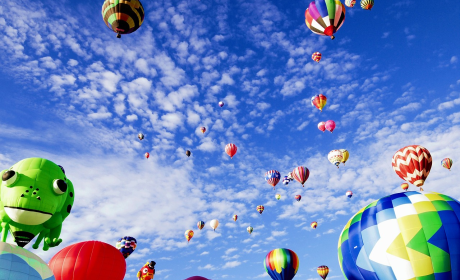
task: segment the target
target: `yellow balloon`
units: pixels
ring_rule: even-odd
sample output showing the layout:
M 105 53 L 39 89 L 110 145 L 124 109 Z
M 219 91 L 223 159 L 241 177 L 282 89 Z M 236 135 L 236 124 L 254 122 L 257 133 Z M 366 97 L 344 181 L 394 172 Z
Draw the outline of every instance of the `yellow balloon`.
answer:
M 340 149 L 341 153 L 342 151 L 343 157 L 342 162 L 345 166 L 345 162 L 348 160 L 349 156 L 349 152 L 345 149 Z

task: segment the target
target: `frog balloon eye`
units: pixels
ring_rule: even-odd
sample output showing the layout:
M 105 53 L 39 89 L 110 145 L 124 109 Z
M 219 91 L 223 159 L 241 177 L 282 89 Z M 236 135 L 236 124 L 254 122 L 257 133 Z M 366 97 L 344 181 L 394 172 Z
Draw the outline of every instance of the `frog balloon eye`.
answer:
M 12 170 L 9 170 L 5 172 L 4 173 L 2 176 L 2 180 L 4 183 L 5 181 L 7 185 L 11 185 L 16 181 L 17 177 L 18 177 L 16 172 Z
M 53 183 L 53 189 L 56 194 L 61 195 L 65 193 L 67 189 L 67 184 L 64 180 L 60 179 L 55 179 Z

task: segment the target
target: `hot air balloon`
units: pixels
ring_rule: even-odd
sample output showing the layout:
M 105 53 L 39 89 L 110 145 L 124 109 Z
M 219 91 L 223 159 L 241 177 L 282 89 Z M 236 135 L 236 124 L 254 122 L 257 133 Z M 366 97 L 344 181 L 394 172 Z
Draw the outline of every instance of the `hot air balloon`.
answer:
M 211 280 L 200 276 L 194 276 L 186 279 L 184 280 Z
M 128 34 L 136 31 L 142 24 L 144 20 L 144 10 L 142 5 L 140 1 L 136 0 L 119 1 L 113 0 L 105 0 L 102 7 L 102 16 L 105 23 L 109 29 L 113 30 L 117 34 L 117 38 L 121 38 L 121 34 Z
M 361 4 L 360 2 L 362 8 L 366 10 L 371 10 L 374 5 L 374 0 L 361 0 Z
M 224 106 L 224 102 L 220 101 L 219 104 L 220 107 L 223 107 Z
M 260 213 L 258 214 L 262 214 L 264 210 L 264 206 L 260 205 L 258 206 L 257 207 L 257 211 Z
M 201 127 L 200 129 L 203 134 L 206 132 L 206 127 Z
M 460 203 L 455 199 L 443 194 L 432 192 L 409 191 L 401 193 L 395 193 L 373 202 L 363 208 L 348 221 L 339 237 L 338 248 L 338 255 L 340 267 L 346 279 L 372 279 L 376 280 L 399 279 L 460 279 L 460 258 L 459 236 L 460 226 Z
M 356 5 L 356 0 L 345 0 L 345 4 L 346 6 L 351 8 L 354 7 L 355 3 Z
M 395 153 L 392 160 L 392 166 L 397 175 L 403 180 L 408 182 L 418 187 L 422 187 L 426 179 L 430 172 L 432 164 L 432 158 L 430 152 L 425 148 L 421 146 L 417 145 L 405 146 L 407 147 L 402 148 Z
M 135 238 L 134 237 L 126 236 L 122 238 L 121 238 L 116 242 L 116 246 L 115 247 L 121 252 L 125 259 L 131 254 L 133 253 L 137 246 L 137 242 Z
M 276 194 L 275 197 L 277 200 L 280 200 L 281 196 L 280 194 Z
M 201 230 L 203 230 L 201 229 L 205 226 L 205 222 L 203 221 L 199 221 L 197 224 L 198 229 Z
M 318 94 L 320 95 L 316 95 L 311 98 L 311 104 L 317 108 L 318 108 L 321 112 L 324 106 L 325 106 L 327 102 L 327 97 L 322 94 Z
M 292 171 L 292 175 L 295 180 L 302 184 L 303 188 L 305 183 L 308 180 L 310 173 L 308 168 L 307 167 L 299 166 Z
M 253 227 L 249 226 L 247 229 L 247 230 L 250 235 L 253 231 Z
M 326 129 L 326 125 L 325 127 L 326 123 L 325 122 L 322 122 L 318 123 L 318 129 L 322 131 L 323 133 Z
M 275 187 L 278 183 L 280 180 L 281 175 L 279 174 L 281 173 L 276 170 L 270 170 L 265 173 L 265 179 L 269 185 L 273 186 L 273 189 L 275 189 Z
M 329 272 L 329 268 L 326 266 L 322 265 L 317 268 L 317 272 L 321 278 L 325 280 L 326 279 Z
M 340 149 L 341 153 L 342 151 L 343 158 L 341 162 L 345 165 L 345 164 L 349 157 L 349 152 L 345 149 Z
M 319 63 L 321 59 L 322 55 L 321 53 L 317 52 L 316 52 L 312 54 L 312 58 L 315 62 Z
M 328 120 L 325 125 L 325 128 L 332 133 L 336 126 L 335 122 L 332 120 Z
M 407 183 L 403 183 L 402 182 L 401 187 L 404 191 L 407 191 L 409 188 L 409 184 Z
M 237 146 L 235 144 L 229 143 L 231 144 L 227 144 L 225 148 L 225 151 L 231 158 L 236 154 L 237 150 Z
M 149 154 L 147 151 L 144 156 L 145 156 L 146 159 L 148 159 L 150 155 Z
M 219 223 L 217 219 L 212 219 L 214 220 L 211 220 L 209 224 L 210 224 L 211 228 L 215 231 L 219 224 Z
M 347 191 L 346 194 L 347 197 L 350 198 L 351 198 L 353 194 L 352 191 Z
M 299 203 L 301 199 L 301 195 L 295 195 L 295 198 Z
M 288 185 L 290 181 L 291 180 L 287 177 L 289 176 L 284 176 L 283 183 L 284 185 Z
M 291 181 L 295 179 L 294 178 L 291 171 L 290 173 L 289 171 L 288 175 L 288 179 Z
M 448 158 L 444 158 L 441 162 L 441 164 L 442 166 L 450 171 L 451 168 L 453 163 L 452 159 Z
M 273 250 L 266 255 L 264 262 L 264 266 L 266 271 L 273 280 L 292 280 L 296 274 L 298 270 L 299 266 L 299 259 L 295 252 L 291 250 L 283 248 L 279 248 Z
M 103 242 L 97 241 L 84 241 L 66 247 L 53 256 L 48 265 L 53 272 L 56 280 L 99 280 L 103 279 L 118 280 L 123 280 L 126 273 L 126 262 L 122 254 L 113 246 Z
M 310 226 L 312 227 L 310 228 L 316 229 L 318 225 L 319 224 L 315 221 L 313 222 L 312 222 Z
M 339 168 L 339 164 L 341 163 L 343 159 L 343 155 L 341 151 L 339 150 L 333 150 L 329 152 L 328 156 L 328 160 L 333 164 L 337 166 L 337 168 Z
M 328 36 L 332 39 L 336 38 L 332 34 L 334 34 L 338 31 L 343 24 L 345 19 L 345 6 L 338 0 L 316 0 L 310 3 L 309 8 L 306 9 L 305 14 L 305 21 L 308 28 L 314 33 L 319 35 Z
M 194 234 L 193 230 L 189 230 L 185 231 L 185 237 L 188 242 L 191 240 L 194 235 Z
M 148 262 L 143 266 L 141 268 L 138 272 L 137 274 L 137 278 L 143 280 L 151 280 L 154 278 L 155 272 L 155 268 L 156 262 L 152 261 Z
M 190 149 L 189 151 L 188 149 L 185 153 L 187 157 L 190 157 L 191 153 Z
M 237 215 L 233 215 L 233 221 L 237 221 L 238 217 Z
M 139 140 L 143 140 L 144 138 L 144 134 L 140 133 L 138 135 Z

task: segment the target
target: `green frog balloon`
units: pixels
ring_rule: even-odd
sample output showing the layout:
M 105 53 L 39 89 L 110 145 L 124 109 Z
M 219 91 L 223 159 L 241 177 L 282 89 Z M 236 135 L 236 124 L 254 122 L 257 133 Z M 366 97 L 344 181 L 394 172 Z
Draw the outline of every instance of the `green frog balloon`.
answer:
M 10 231 L 14 238 L 17 245 L 24 247 L 38 234 L 36 241 L 32 246 L 35 250 L 38 248 L 42 240 L 44 240 L 43 250 L 47 250 L 51 247 L 58 246 L 63 240 L 59 238 L 61 231 L 63 222 L 70 213 L 73 205 L 75 193 L 72 182 L 66 177 L 64 168 L 46 159 L 40 158 L 28 158 L 18 162 L 8 169 L 0 172 L 0 175 L 2 179 L 0 187 L 0 211 L 1 241 L 6 242 L 8 231 Z

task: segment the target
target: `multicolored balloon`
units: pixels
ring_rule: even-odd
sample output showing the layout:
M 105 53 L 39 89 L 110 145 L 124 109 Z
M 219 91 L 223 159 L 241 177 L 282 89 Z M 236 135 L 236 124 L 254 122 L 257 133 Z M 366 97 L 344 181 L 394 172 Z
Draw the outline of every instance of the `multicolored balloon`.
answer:
M 328 36 L 332 39 L 335 38 L 334 34 L 340 29 L 343 24 L 345 20 L 345 6 L 338 0 L 315 0 L 310 3 L 309 8 L 306 9 L 305 14 L 305 21 L 307 26 L 313 33 L 324 36 Z
M 279 171 L 275 170 L 270 170 L 265 173 L 265 179 L 269 185 L 273 186 L 273 189 L 275 189 L 275 187 L 278 183 L 280 180 L 281 176 Z
M 194 234 L 193 230 L 189 230 L 185 231 L 185 234 L 184 234 L 187 241 L 189 242 L 191 240 L 194 235 Z
M 217 104 L 221 107 L 225 106 L 224 105 L 224 102 L 221 101 Z
M 316 229 L 318 225 L 319 224 L 315 221 L 313 222 L 312 222 L 310 226 L 312 227 L 310 228 Z
M 328 156 L 328 160 L 333 164 L 337 166 L 337 168 L 339 168 L 339 164 L 341 163 L 343 159 L 343 155 L 341 151 L 339 150 L 333 150 L 329 152 Z
M 233 219 L 232 217 L 233 221 L 237 221 L 238 217 L 237 215 L 233 215 Z
M 291 181 L 295 179 L 294 178 L 291 171 L 290 173 L 289 171 L 288 175 L 288 179 Z
M 237 146 L 235 144 L 229 143 L 231 144 L 227 144 L 225 148 L 225 151 L 231 158 L 236 154 L 237 150 Z
M 320 52 L 315 52 L 312 54 L 312 58 L 315 62 L 319 63 L 321 59 L 322 55 Z
M 311 98 L 311 102 L 312 106 L 318 108 L 321 112 L 327 102 L 327 97 L 322 94 L 318 94 L 320 95 L 316 95 Z
M 325 128 L 332 133 L 333 131 L 336 127 L 336 125 L 334 121 L 332 120 L 328 120 L 325 125 Z
M 187 157 L 190 157 L 191 153 L 190 149 L 189 151 L 188 149 L 185 153 Z
M 288 185 L 290 181 L 291 180 L 287 177 L 289 176 L 284 176 L 283 183 L 284 185 Z
M 205 223 L 204 221 L 199 221 L 197 224 L 198 229 L 201 230 L 202 230 L 203 227 L 204 229 Z
M 144 134 L 140 133 L 138 135 L 138 139 L 141 140 L 145 139 L 144 138 Z
M 276 194 L 275 197 L 277 200 L 280 200 L 281 196 L 280 194 Z
M 305 183 L 308 180 L 310 173 L 308 168 L 307 167 L 299 166 L 292 171 L 292 175 L 295 180 L 302 184 L 303 188 Z
M 206 127 L 201 127 L 200 129 L 203 134 L 206 132 Z
M 144 155 L 147 160 L 150 156 L 150 155 L 147 151 Z
M 142 24 L 144 20 L 144 10 L 142 5 L 139 0 L 120 1 L 112 0 L 105 0 L 102 7 L 102 16 L 105 23 L 109 29 L 113 30 L 117 34 L 117 38 L 121 38 L 121 34 L 128 34 L 136 31 Z
M 324 280 L 326 279 L 329 272 L 329 268 L 327 266 L 323 265 L 317 268 L 317 272 L 322 279 Z
M 260 213 L 258 214 L 262 214 L 264 210 L 264 206 L 260 205 L 258 206 L 257 207 L 257 211 Z
M 347 197 L 350 198 L 351 198 L 353 194 L 352 191 L 347 191 L 346 194 Z
M 126 236 L 122 238 L 121 238 L 116 242 L 116 246 L 115 247 L 121 252 L 125 259 L 131 254 L 133 253 L 137 246 L 137 242 L 135 238 L 134 237 Z
M 250 235 L 253 231 L 253 227 L 249 226 L 247 229 L 247 230 Z
M 441 164 L 442 166 L 450 171 L 451 168 L 453 163 L 453 160 L 449 158 L 444 158 L 441 162 Z
M 325 122 L 322 122 L 318 123 L 318 129 L 322 131 L 323 133 L 326 129 L 326 124 Z
M 273 250 L 266 255 L 264 262 L 264 266 L 266 271 L 273 280 L 292 280 L 296 274 L 298 270 L 299 266 L 299 259 L 296 253 L 289 249 L 282 248 L 278 248 Z
M 433 192 L 408 191 L 400 193 L 391 194 L 369 204 L 352 217 L 345 226 L 340 236 L 338 244 L 338 256 L 341 269 L 346 279 L 372 279 L 376 280 L 399 279 L 460 279 L 460 245 L 459 241 L 460 223 L 460 203 L 449 196 Z
M 345 166 L 345 164 L 349 157 L 349 152 L 345 149 L 340 149 L 340 152 L 341 150 L 343 157 L 342 162 Z
M 345 0 L 345 5 L 348 7 L 353 8 L 356 3 L 356 0 Z
M 219 224 L 219 221 L 216 219 L 214 219 L 210 221 L 210 227 L 215 231 Z
M 374 5 L 374 0 L 361 0 L 361 4 L 360 2 L 362 8 L 366 10 L 371 10 Z
M 299 203 L 301 199 L 301 195 L 295 195 L 295 198 Z
M 403 183 L 402 182 L 401 187 L 404 191 L 407 191 L 409 188 L 409 184 L 407 183 Z
M 392 160 L 392 166 L 397 175 L 403 180 L 408 182 L 418 187 L 424 186 L 423 185 L 430 172 L 432 165 L 432 158 L 430 152 L 425 148 L 421 146 L 417 145 L 405 146 L 407 147 L 402 148 L 395 153 Z

